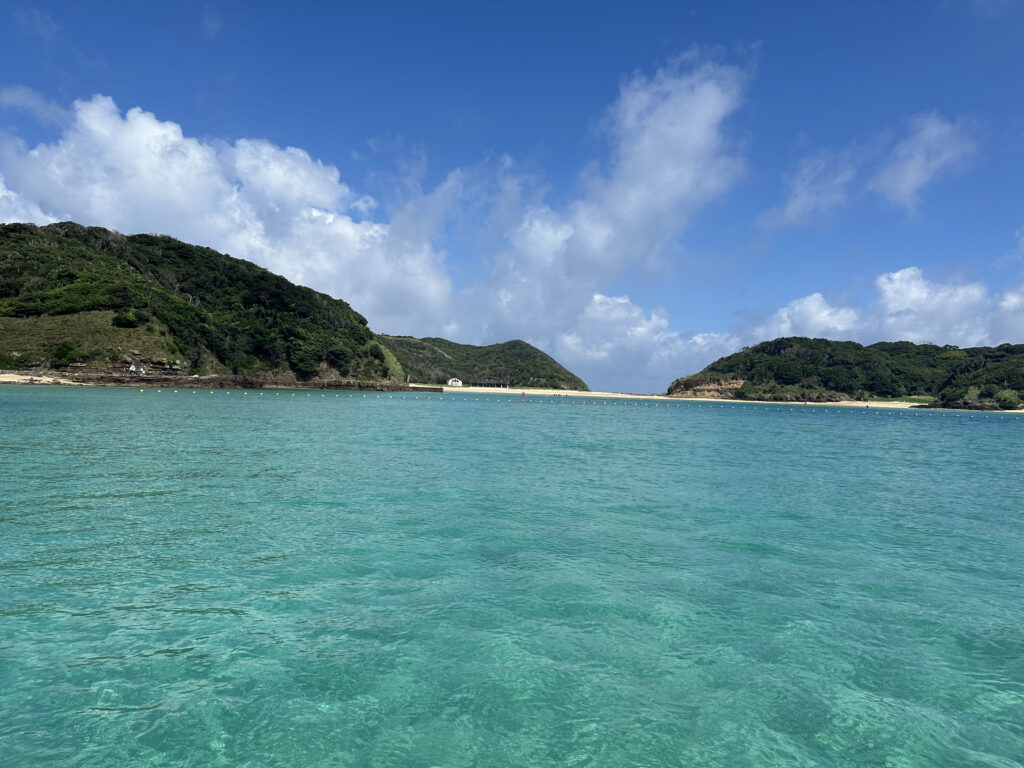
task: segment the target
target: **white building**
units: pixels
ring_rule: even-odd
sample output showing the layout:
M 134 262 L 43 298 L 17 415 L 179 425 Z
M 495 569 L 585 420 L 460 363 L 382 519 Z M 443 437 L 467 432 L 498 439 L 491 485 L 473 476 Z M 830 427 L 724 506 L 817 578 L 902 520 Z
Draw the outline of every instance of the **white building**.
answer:
M 464 386 L 461 380 L 457 378 L 452 378 L 447 381 L 447 386 L 458 387 Z

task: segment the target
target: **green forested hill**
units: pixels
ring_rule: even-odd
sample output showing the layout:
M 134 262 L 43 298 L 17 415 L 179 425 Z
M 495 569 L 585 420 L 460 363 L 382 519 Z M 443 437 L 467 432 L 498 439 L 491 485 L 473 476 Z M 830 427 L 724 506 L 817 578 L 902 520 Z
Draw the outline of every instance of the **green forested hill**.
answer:
M 830 401 L 852 399 L 922 397 L 948 407 L 1018 408 L 1024 398 L 1024 345 L 1003 344 L 998 347 L 961 348 L 904 342 L 885 342 L 864 346 L 854 342 L 788 337 L 762 343 L 716 361 L 697 374 L 675 380 L 668 389 L 669 395 L 686 396 L 702 390 L 742 399 Z
M 586 389 L 585 384 L 541 351 L 519 340 L 480 348 L 439 339 L 375 336 L 364 318 L 343 301 L 295 284 L 254 264 L 205 248 L 158 235 L 124 235 L 104 229 L 67 222 L 39 227 L 29 224 L 0 224 L 0 369 L 59 368 L 71 365 L 118 370 L 128 359 L 181 372 L 273 375 L 275 381 L 320 379 L 405 380 L 438 383 L 454 376 L 464 379 L 503 378 L 518 386 Z
M 388 355 L 375 339 L 364 318 L 343 301 L 294 284 L 251 263 L 160 235 L 126 235 L 67 222 L 40 227 L 28 224 L 0 224 L 0 369 L 66 365 L 77 361 L 92 366 L 117 365 L 131 348 L 147 357 L 178 361 L 184 371 L 241 373 L 289 370 L 302 380 L 321 374 L 376 381 L 389 375 Z
M 393 351 L 404 371 L 414 382 L 440 384 L 453 377 L 458 378 L 466 384 L 483 379 L 509 380 L 511 387 L 530 387 L 560 389 L 589 390 L 584 382 L 536 347 L 519 340 L 486 346 L 475 346 L 459 344 L 439 338 L 416 339 L 411 337 L 382 335 L 377 337 Z

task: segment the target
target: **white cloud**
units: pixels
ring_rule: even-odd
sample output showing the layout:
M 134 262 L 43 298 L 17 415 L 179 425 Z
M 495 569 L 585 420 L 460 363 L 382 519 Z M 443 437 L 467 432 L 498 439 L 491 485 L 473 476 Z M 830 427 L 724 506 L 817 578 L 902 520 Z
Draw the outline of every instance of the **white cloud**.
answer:
M 743 158 L 727 137 L 724 124 L 741 103 L 745 72 L 735 67 L 689 61 L 666 66 L 651 77 L 637 75 L 622 82 L 618 99 L 606 112 L 601 127 L 610 144 L 609 160 L 603 167 L 593 166 L 584 171 L 581 196 L 558 210 L 546 204 L 531 179 L 516 176 L 514 166 L 506 158 L 500 177 L 493 218 L 506 225 L 490 279 L 462 293 L 460 326 L 468 331 L 475 323 L 490 338 L 524 335 L 550 350 L 557 347 L 593 364 L 591 369 L 597 371 L 595 350 L 606 349 L 608 365 L 598 377 L 613 376 L 627 367 L 612 361 L 613 351 L 622 358 L 629 343 L 641 344 L 633 315 L 610 312 L 611 304 L 603 303 L 600 328 L 607 347 L 591 331 L 580 332 L 593 318 L 596 297 L 627 270 L 649 269 L 670 252 L 693 212 L 730 189 L 744 169 Z M 651 316 L 667 325 L 662 312 Z
M 615 247 L 629 248 L 622 240 L 654 225 L 656 232 L 649 242 L 656 246 L 679 232 L 695 208 L 715 198 L 731 186 L 743 169 L 743 162 L 724 137 L 723 122 L 739 107 L 745 76 L 740 69 L 707 63 L 683 72 L 674 67 L 659 70 L 651 79 L 638 74 L 622 85 L 618 101 L 606 112 L 605 127 L 613 142 L 612 164 L 605 176 L 593 176 L 587 200 L 580 202 L 585 207 L 594 206 L 603 217 L 612 220 Z
M 768 321 L 737 333 L 747 344 L 783 336 L 805 336 L 852 340 L 867 344 L 879 341 L 905 341 L 974 346 L 1024 341 L 1024 287 L 994 295 L 982 282 L 936 282 L 927 279 L 919 267 L 909 267 L 879 275 L 874 282 L 877 293 L 871 304 L 863 309 L 830 305 L 819 292 L 792 301 L 775 312 Z
M 705 333 L 686 336 L 670 328 L 667 313 L 660 309 L 647 314 L 626 296 L 610 297 L 597 293 L 579 315 L 576 325 L 570 330 L 558 335 L 555 345 L 555 357 L 583 378 L 605 382 L 602 386 L 619 391 L 663 392 L 669 383 L 680 375 L 698 370 L 708 363 L 739 348 L 739 339 L 729 334 Z
M 56 220 L 46 215 L 37 205 L 25 200 L 19 195 L 6 187 L 3 176 L 0 174 L 0 223 L 23 222 L 33 222 L 42 224 L 51 223 Z
M 922 190 L 939 175 L 957 170 L 977 151 L 974 127 L 968 120 L 960 119 L 950 121 L 935 113 L 927 113 L 911 117 L 909 135 L 893 148 L 886 164 L 873 178 L 870 187 L 893 203 L 911 211 L 916 208 Z
M 871 303 L 862 308 L 832 305 L 818 292 L 788 302 L 763 322 L 736 326 L 727 334 L 695 334 L 687 337 L 669 328 L 665 316 L 655 311 L 648 317 L 625 297 L 596 296 L 575 330 L 560 341 L 559 351 L 581 370 L 602 370 L 595 363 L 611 362 L 632 364 L 652 383 L 660 377 L 667 383 L 679 376 L 695 372 L 721 356 L 731 354 L 742 347 L 783 336 L 803 336 L 856 341 L 863 344 L 903 340 L 918 343 L 952 344 L 964 347 L 1024 342 L 1024 285 L 995 294 L 980 282 L 937 282 L 928 280 L 917 266 L 880 274 L 874 282 L 877 293 Z M 621 347 L 642 352 L 632 359 Z
M 852 308 L 835 307 L 829 304 L 820 293 L 816 292 L 805 297 L 793 300 L 776 312 L 766 324 L 758 327 L 754 332 L 754 337 L 758 340 L 762 340 L 785 336 L 796 336 L 842 338 L 849 338 L 859 330 L 861 321 L 858 311 Z
M 857 177 L 859 160 L 850 149 L 842 152 L 821 151 L 802 159 L 795 170 L 786 180 L 788 195 L 786 202 L 780 207 L 771 209 L 762 215 L 759 222 L 762 226 L 781 227 L 799 225 L 846 205 L 850 187 Z
M 1007 343 L 1024 343 L 1024 284 L 1014 289 L 1006 291 L 998 297 L 997 305 L 989 320 L 990 331 L 989 342 L 994 344 Z
M 230 164 L 231 175 L 244 181 L 249 199 L 260 200 L 264 215 L 283 210 L 287 211 L 297 206 L 309 205 L 326 209 L 345 208 L 354 196 L 347 185 L 341 183 L 338 171 L 310 158 L 303 150 L 290 147 L 283 150 L 267 141 L 242 139 L 220 153 L 222 160 Z
M 941 284 L 926 280 L 918 267 L 910 267 L 881 275 L 874 281 L 879 294 L 875 310 L 875 332 L 880 338 L 905 340 L 916 342 L 932 341 L 967 346 L 983 345 L 989 341 L 987 317 L 992 301 L 985 286 L 981 283 Z
M 558 336 L 555 355 L 574 371 L 585 372 L 597 380 L 613 382 L 626 389 L 643 381 L 645 391 L 658 391 L 679 376 L 695 372 L 718 358 L 735 352 L 742 347 L 784 336 L 803 336 L 856 341 L 864 344 L 903 340 L 918 343 L 952 344 L 964 347 L 1024 342 L 1024 284 L 998 293 L 990 291 L 982 282 L 938 282 L 927 279 L 919 267 L 910 267 L 879 275 L 874 282 L 876 293 L 870 303 L 862 307 L 833 305 L 819 291 L 793 300 L 776 310 L 765 322 L 734 326 L 730 333 L 683 334 L 670 328 L 666 313 L 656 310 L 647 314 L 625 296 L 611 297 L 596 293 L 571 330 Z

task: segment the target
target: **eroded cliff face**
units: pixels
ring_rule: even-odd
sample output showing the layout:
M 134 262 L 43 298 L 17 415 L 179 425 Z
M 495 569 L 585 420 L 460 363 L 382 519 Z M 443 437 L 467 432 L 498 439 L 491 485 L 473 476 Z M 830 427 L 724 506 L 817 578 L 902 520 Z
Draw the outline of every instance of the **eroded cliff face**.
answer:
M 724 380 L 701 382 L 701 383 L 678 381 L 674 383 L 667 393 L 669 397 L 688 398 L 737 399 L 737 392 L 744 383 L 744 379 L 722 379 Z

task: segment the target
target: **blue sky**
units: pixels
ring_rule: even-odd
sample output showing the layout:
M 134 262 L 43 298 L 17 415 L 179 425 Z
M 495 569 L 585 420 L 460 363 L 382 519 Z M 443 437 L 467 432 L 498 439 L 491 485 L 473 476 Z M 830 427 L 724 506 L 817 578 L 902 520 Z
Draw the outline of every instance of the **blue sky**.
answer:
M 75 221 L 129 232 L 160 232 L 229 252 L 350 302 L 379 331 L 484 343 L 520 337 L 545 349 L 596 388 L 655 392 L 718 357 L 765 338 L 795 334 L 859 340 L 904 339 L 961 345 L 1024 342 L 1024 86 L 1024 4 L 1018 0 L 951 1 L 930 3 L 483 3 L 271 4 L 232 2 L 11 4 L 0 11 L 6 32 L 0 54 L 0 220 Z

